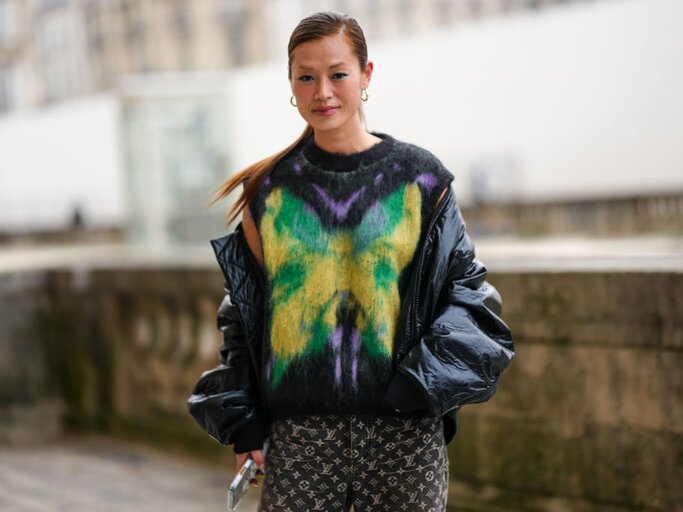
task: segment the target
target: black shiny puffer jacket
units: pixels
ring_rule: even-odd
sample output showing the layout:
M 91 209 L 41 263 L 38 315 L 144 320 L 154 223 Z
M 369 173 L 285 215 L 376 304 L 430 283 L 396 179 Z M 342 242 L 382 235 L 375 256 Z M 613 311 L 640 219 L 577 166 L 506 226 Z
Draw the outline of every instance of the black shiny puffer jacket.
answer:
M 487 269 L 475 257 L 473 244 L 467 234 L 452 188 L 448 191 L 435 210 L 402 306 L 393 353 L 395 373 L 384 398 L 400 415 L 427 411 L 444 419 L 444 438 L 447 443 L 455 436 L 458 409 L 465 404 L 486 401 L 495 393 L 501 373 L 514 357 L 514 347 L 510 330 L 500 318 L 501 300 L 495 288 L 486 282 Z M 270 420 L 260 401 L 262 381 L 259 368 L 264 328 L 262 273 L 248 246 L 240 223 L 231 234 L 210 241 L 225 279 L 225 296 L 218 310 L 218 328 L 223 332 L 224 344 L 219 350 L 219 366 L 203 372 L 188 400 L 189 411 L 203 429 L 223 445 L 234 444 L 234 452 L 241 453 L 261 448 L 268 432 Z

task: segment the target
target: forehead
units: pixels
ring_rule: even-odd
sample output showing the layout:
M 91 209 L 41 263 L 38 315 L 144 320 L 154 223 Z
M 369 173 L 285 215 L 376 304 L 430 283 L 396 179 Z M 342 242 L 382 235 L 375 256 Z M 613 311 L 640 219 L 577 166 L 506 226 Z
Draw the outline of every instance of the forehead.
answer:
M 293 53 L 292 65 L 294 68 L 311 69 L 316 69 L 320 68 L 325 69 L 345 65 L 358 65 L 358 60 L 354 53 L 348 38 L 341 34 L 337 34 L 332 36 L 327 36 L 320 39 L 305 42 L 296 47 Z

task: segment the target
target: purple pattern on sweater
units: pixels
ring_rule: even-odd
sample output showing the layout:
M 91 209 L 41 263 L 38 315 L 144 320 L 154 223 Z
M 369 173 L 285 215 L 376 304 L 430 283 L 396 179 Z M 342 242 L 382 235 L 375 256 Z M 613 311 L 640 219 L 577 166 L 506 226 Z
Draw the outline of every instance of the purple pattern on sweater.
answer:
M 268 359 L 266 367 L 266 379 L 269 383 L 271 379 L 272 370 L 274 362 L 274 357 L 272 353 Z
M 341 346 L 343 331 L 343 325 L 338 325 L 334 332 L 330 337 L 330 343 L 334 350 L 338 350 Z
M 343 333 L 343 326 L 338 325 L 334 332 L 330 337 L 330 343 L 332 347 L 335 354 L 335 381 L 336 385 L 341 385 L 341 356 L 340 351 Z
M 437 180 L 436 176 L 432 173 L 428 172 L 427 173 L 423 173 L 418 176 L 415 181 L 420 184 L 421 184 L 430 192 L 436 186 Z
M 313 188 L 317 191 L 320 196 L 325 202 L 330 209 L 340 221 L 345 219 L 351 206 L 353 205 L 364 191 L 366 187 L 364 186 L 360 189 L 356 191 L 345 201 L 337 201 L 330 197 L 326 190 L 318 184 L 312 184 Z
M 358 362 L 360 347 L 360 336 L 358 330 L 354 328 L 352 335 L 352 382 L 355 389 L 358 384 L 357 378 L 358 366 Z

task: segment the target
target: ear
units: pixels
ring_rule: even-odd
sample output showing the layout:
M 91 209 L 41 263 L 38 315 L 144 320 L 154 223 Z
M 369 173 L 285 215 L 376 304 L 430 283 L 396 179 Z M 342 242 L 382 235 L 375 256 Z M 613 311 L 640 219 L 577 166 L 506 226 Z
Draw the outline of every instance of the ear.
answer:
M 367 61 L 365 70 L 362 74 L 361 84 L 363 89 L 367 88 L 369 86 L 371 79 L 374 67 L 374 63 L 371 61 Z

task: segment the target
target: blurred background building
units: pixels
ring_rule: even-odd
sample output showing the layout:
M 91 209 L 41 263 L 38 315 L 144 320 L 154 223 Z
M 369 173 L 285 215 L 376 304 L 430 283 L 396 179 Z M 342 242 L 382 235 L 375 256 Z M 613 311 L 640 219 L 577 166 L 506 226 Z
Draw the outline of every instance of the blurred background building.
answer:
M 167 72 L 223 69 L 264 62 L 281 56 L 283 49 L 281 43 L 306 13 L 329 9 L 352 13 L 362 23 L 367 38 L 374 41 L 405 36 L 482 18 L 538 10 L 558 4 L 572 4 L 571 0 L 221 0 L 1 0 L 0 5 L 0 112 L 47 104 L 108 90 L 116 86 L 120 75 L 128 73 Z
M 208 237 L 225 229 L 222 218 L 229 204 L 206 208 L 212 190 L 231 173 L 287 144 L 303 124 L 295 110 L 287 105 L 286 43 L 293 26 L 310 11 L 329 9 L 351 12 L 364 28 L 376 69 L 367 106 L 369 129 L 388 132 L 431 149 L 458 177 L 456 190 L 462 205 L 473 209 L 470 228 L 479 234 L 542 234 L 584 232 L 601 235 L 680 230 L 660 216 L 662 212 L 681 220 L 683 181 L 681 143 L 681 67 L 675 65 L 682 47 L 679 3 L 671 0 L 355 0 L 0 0 L 0 235 L 6 240 L 59 240 L 73 236 L 131 241 L 155 246 L 204 243 Z

